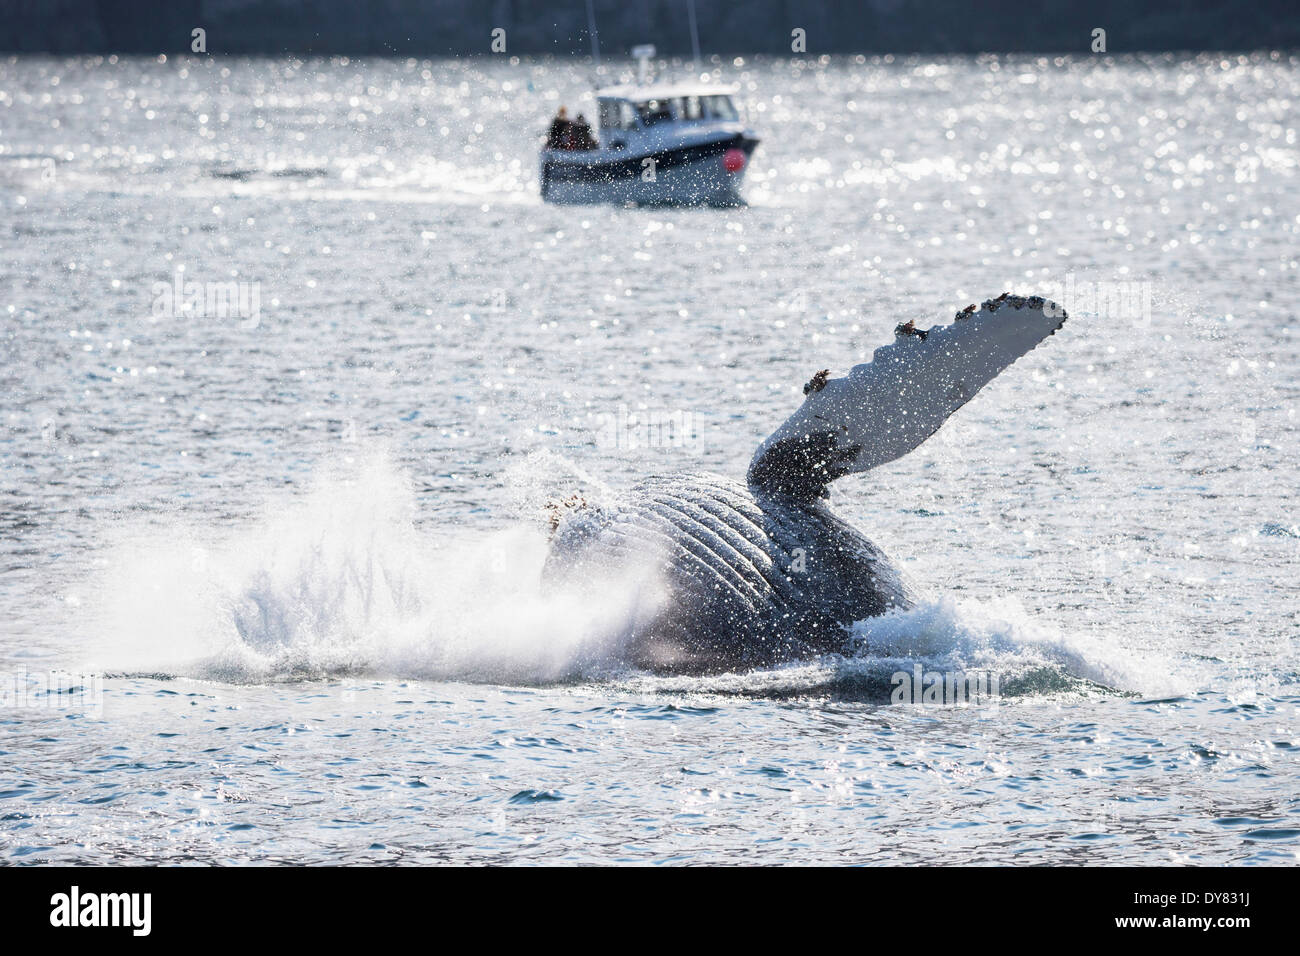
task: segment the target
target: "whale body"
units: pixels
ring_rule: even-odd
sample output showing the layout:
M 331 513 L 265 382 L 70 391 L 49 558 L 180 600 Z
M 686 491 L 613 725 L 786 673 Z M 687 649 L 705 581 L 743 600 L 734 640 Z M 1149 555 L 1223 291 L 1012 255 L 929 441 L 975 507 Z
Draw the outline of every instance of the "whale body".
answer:
M 821 371 L 805 386 L 804 404 L 756 450 L 744 483 L 715 474 L 699 473 L 647 477 L 607 505 L 567 507 L 558 515 L 543 573 L 544 584 L 598 588 L 613 576 L 642 575 L 664 596 L 651 613 L 633 623 L 627 642 L 629 663 L 661 672 L 704 672 L 764 666 L 844 649 L 849 624 L 913 605 L 918 592 L 865 535 L 836 514 L 829 500 L 829 483 L 848 474 L 861 473 L 898 458 L 920 445 L 992 378 L 1063 325 L 1067 313 L 1048 300 L 1005 294 L 958 313 L 952 324 L 919 331 L 912 322 L 896 327 L 894 343 L 876 350 L 871 361 L 834 380 Z

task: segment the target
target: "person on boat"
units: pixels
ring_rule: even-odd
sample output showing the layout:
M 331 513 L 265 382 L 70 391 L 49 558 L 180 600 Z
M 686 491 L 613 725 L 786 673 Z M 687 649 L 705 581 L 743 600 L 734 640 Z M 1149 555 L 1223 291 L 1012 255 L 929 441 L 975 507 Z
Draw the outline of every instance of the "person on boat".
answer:
M 562 105 L 550 126 L 547 139 L 547 148 L 555 150 L 570 149 L 571 145 L 573 123 L 568 119 L 566 107 Z
M 571 133 L 572 148 L 578 150 L 593 150 L 598 148 L 598 144 L 595 138 L 591 127 L 582 114 L 578 114 L 572 126 Z
M 636 107 L 640 113 L 643 125 L 648 127 L 657 123 L 671 121 L 672 115 L 667 102 L 659 100 L 651 100 Z

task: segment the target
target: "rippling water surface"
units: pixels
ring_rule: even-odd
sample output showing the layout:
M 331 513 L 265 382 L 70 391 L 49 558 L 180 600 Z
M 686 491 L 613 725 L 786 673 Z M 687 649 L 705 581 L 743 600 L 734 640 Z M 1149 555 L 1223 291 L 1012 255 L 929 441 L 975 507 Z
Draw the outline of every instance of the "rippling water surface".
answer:
M 587 69 L 553 61 L 0 60 L 0 660 L 7 682 L 0 718 L 0 857 L 8 862 L 206 861 L 1095 862 L 1294 863 L 1300 851 L 1297 454 L 1297 116 L 1300 70 L 1293 58 L 1257 57 L 727 61 L 716 72 L 741 84 L 761 145 L 747 177 L 749 208 L 724 211 L 546 207 L 536 198 L 536 138 L 559 103 L 586 110 Z M 929 592 L 913 612 L 858 624 L 845 654 L 766 671 L 701 678 L 658 678 L 623 667 L 617 642 L 635 596 L 616 585 L 597 603 L 539 590 L 550 497 L 610 493 L 650 471 L 712 470 L 739 477 L 758 442 L 795 408 L 811 372 L 863 362 L 901 320 L 928 325 L 1003 289 L 1062 297 L 1072 316 L 1064 330 L 989 387 L 914 455 L 834 488 L 834 501 Z M 912 670 L 998 674 L 1003 695 L 985 707 L 891 705 L 891 674 Z M 169 308 L 165 289 L 178 281 L 246 283 L 257 309 Z M 686 421 L 687 441 L 662 443 L 646 421 Z M 1141 306 L 1128 315 L 1088 291 L 1120 288 Z M 81 675 L 59 694 L 41 690 L 54 672 Z

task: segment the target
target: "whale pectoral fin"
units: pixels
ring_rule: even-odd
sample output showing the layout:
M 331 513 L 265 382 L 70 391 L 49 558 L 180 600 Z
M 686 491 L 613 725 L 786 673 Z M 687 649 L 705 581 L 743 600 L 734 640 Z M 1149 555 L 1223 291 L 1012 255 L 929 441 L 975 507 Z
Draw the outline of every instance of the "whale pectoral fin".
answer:
M 807 497 L 824 495 L 828 483 L 847 474 L 865 472 L 900 457 L 919 446 L 991 379 L 1062 326 L 1068 316 L 1059 306 L 1040 297 L 1003 296 L 985 301 L 977 311 L 973 305 L 958 313 L 951 325 L 919 331 L 912 322 L 896 327 L 894 343 L 877 349 L 871 362 L 854 367 L 845 378 L 828 379 L 820 372 L 805 390 L 806 398 L 798 410 L 760 446 L 749 467 L 749 484 L 768 491 Z

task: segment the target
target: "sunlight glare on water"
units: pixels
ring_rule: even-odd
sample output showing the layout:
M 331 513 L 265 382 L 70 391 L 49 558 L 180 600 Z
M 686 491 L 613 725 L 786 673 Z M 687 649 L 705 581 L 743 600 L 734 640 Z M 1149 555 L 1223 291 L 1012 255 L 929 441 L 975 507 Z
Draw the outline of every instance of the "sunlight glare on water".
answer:
M 746 173 L 747 209 L 552 208 L 537 198 L 537 138 L 560 103 L 584 109 L 585 70 L 549 61 L 12 58 L 1 61 L 0 490 L 0 659 L 7 675 L 62 670 L 103 676 L 102 708 L 0 711 L 0 855 L 6 862 L 247 861 L 1294 862 L 1300 843 L 1296 462 L 1297 63 L 1266 56 L 750 60 L 719 75 L 739 82 L 761 145 Z M 925 590 L 916 609 L 857 624 L 844 653 L 763 671 L 702 677 L 653 676 L 621 665 L 621 641 L 665 596 L 645 577 L 604 582 L 599 602 L 541 588 L 548 499 L 613 494 L 644 474 L 707 470 L 740 478 L 755 448 L 798 404 L 811 373 L 865 362 L 900 321 L 926 327 L 1003 290 L 1056 296 L 1072 314 L 1063 330 L 991 384 L 915 454 L 834 488 L 833 501 Z M 993 707 L 892 706 L 892 674 L 912 667 L 1002 674 L 1003 694 Z M 165 287 L 187 280 L 252 283 L 259 312 L 218 317 L 158 309 Z M 689 440 L 663 445 L 610 440 L 611 425 L 688 414 Z M 1117 314 L 1093 290 L 1121 287 L 1137 313 Z

